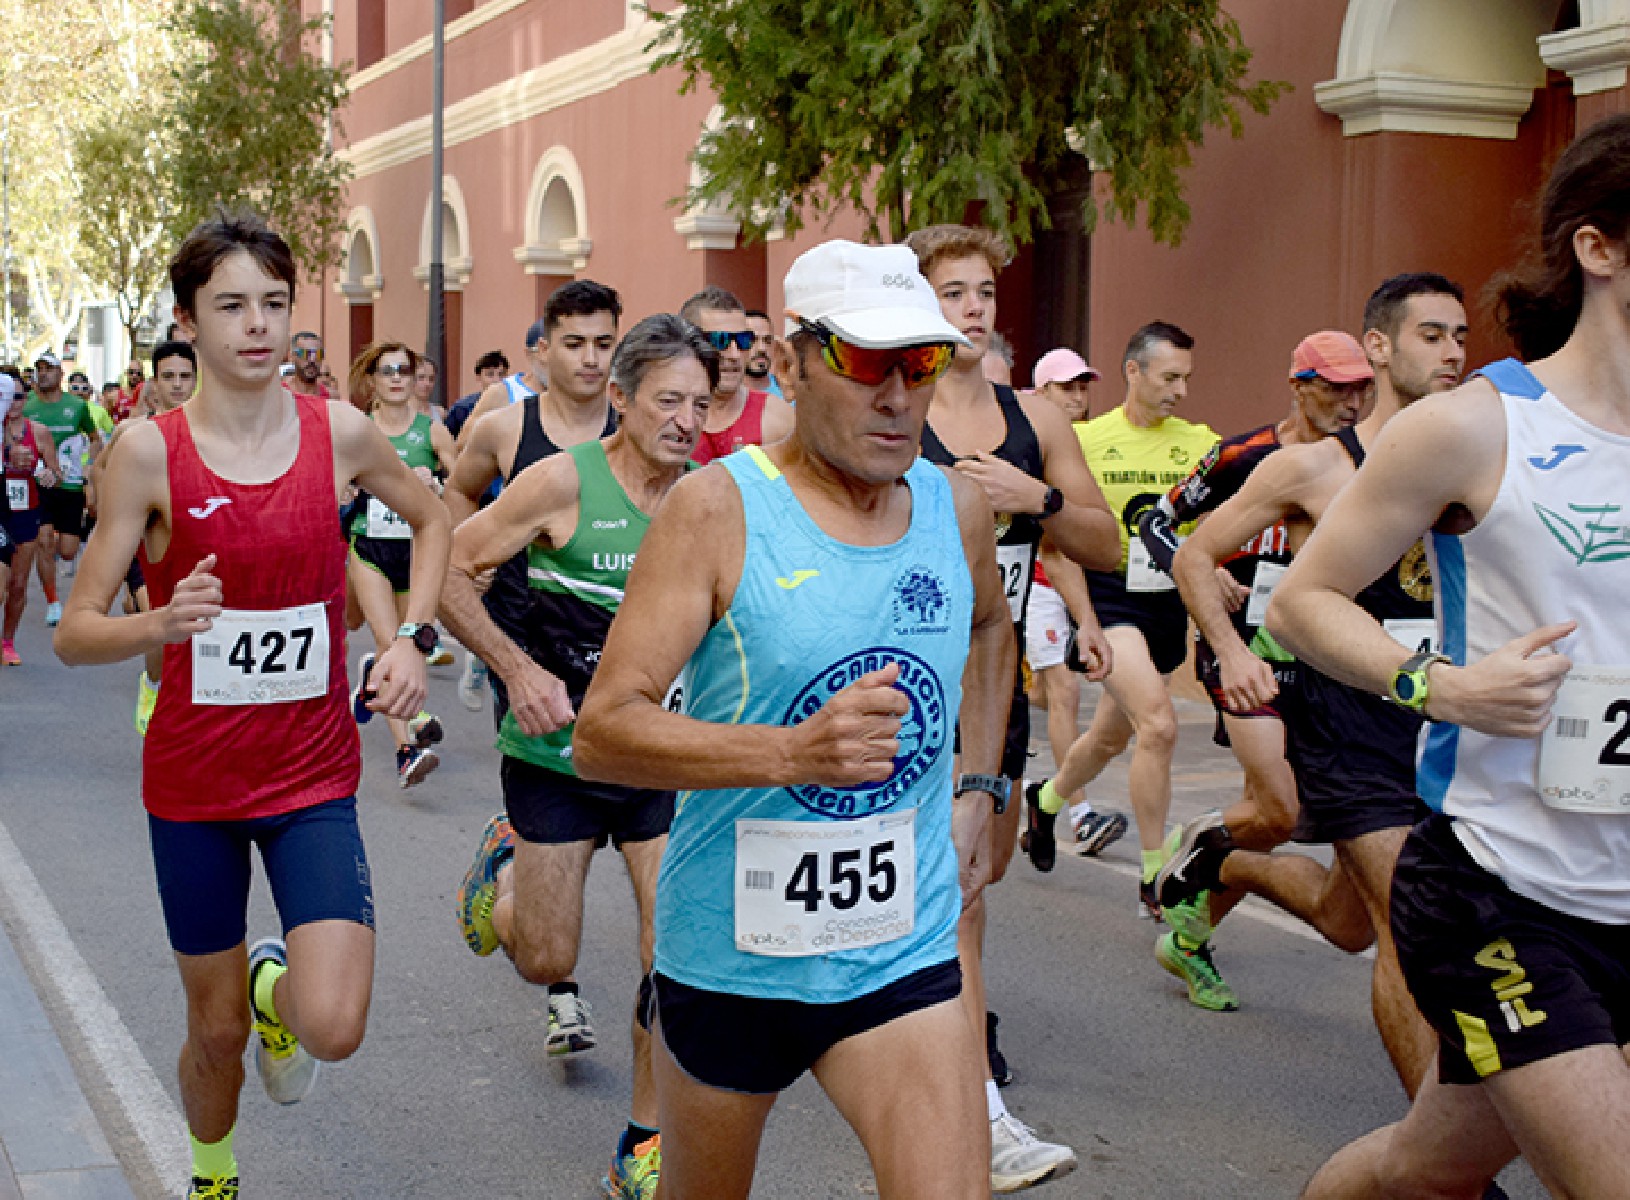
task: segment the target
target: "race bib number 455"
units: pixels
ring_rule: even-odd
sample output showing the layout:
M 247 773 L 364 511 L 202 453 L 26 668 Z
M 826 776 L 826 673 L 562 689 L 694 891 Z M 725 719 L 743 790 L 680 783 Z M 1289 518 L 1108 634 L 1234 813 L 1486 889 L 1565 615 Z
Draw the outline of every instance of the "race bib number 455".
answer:
M 847 821 L 740 820 L 736 822 L 735 945 L 742 952 L 779 957 L 802 957 L 881 944 L 908 935 L 914 927 L 915 899 L 914 810 Z
M 1537 784 L 1542 801 L 1549 807 L 1570 812 L 1630 815 L 1630 667 L 1576 666 L 1567 674 L 1556 696 L 1551 725 L 1541 737 Z
M 224 610 L 208 632 L 194 635 L 192 640 L 193 704 L 237 706 L 283 703 L 321 697 L 328 690 L 330 653 L 326 605 L 318 603 L 280 610 Z

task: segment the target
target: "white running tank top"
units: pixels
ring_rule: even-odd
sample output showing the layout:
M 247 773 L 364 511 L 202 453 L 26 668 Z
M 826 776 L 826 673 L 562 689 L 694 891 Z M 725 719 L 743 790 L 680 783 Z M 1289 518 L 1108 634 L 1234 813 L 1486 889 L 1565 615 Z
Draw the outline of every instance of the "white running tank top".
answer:
M 1506 460 L 1500 487 L 1485 519 L 1462 536 L 1435 533 L 1428 539 L 1442 647 L 1458 666 L 1473 662 L 1541 626 L 1575 619 L 1580 627 L 1556 646 L 1580 668 L 1621 668 L 1630 680 L 1630 624 L 1624 613 L 1630 590 L 1630 438 L 1595 428 L 1566 407 L 1522 364 L 1509 358 L 1479 372 L 1498 388 L 1507 426 Z M 1580 793 L 1594 794 L 1597 808 L 1630 794 L 1630 757 L 1614 744 L 1630 739 L 1630 686 L 1619 703 L 1597 688 L 1586 706 L 1559 703 L 1547 741 L 1548 757 L 1565 749 L 1575 767 L 1565 774 L 1548 765 L 1542 795 L 1540 739 L 1495 738 L 1446 723 L 1428 726 L 1419 767 L 1419 789 L 1426 803 L 1452 816 L 1457 835 L 1473 859 L 1523 896 L 1568 914 L 1603 923 L 1630 924 L 1630 812 L 1576 811 Z

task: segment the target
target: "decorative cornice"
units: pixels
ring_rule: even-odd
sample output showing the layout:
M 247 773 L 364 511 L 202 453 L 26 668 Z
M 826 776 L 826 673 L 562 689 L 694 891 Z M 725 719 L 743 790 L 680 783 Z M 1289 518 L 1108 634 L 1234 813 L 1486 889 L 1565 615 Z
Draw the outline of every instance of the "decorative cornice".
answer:
M 584 238 L 563 239 L 554 245 L 529 244 L 517 247 L 512 251 L 515 261 L 523 266 L 527 275 L 570 275 L 586 269 L 593 242 Z
M 347 82 L 353 92 L 431 53 L 433 48 L 433 38 L 431 34 L 426 35 L 368 66 L 353 73 Z M 525 4 L 527 0 L 489 0 L 468 14 L 446 23 L 444 30 L 444 43 L 448 43 Z
M 347 304 L 353 306 L 373 303 L 382 294 L 384 281 L 381 275 L 368 275 L 356 281 L 341 279 L 334 284 L 334 291 L 346 300 Z
M 444 146 L 454 146 L 614 88 L 647 73 L 655 55 L 646 51 L 652 32 L 642 23 L 543 65 L 510 78 L 444 109 Z M 339 155 L 352 166 L 354 178 L 360 179 L 428 155 L 431 148 L 431 121 L 429 113 L 346 147 Z M 475 10 L 484 13 L 490 5 Z
M 1509 140 L 1515 137 L 1519 120 L 1533 102 L 1533 88 L 1526 85 L 1453 80 L 1393 72 L 1375 72 L 1367 76 L 1323 82 L 1315 86 L 1315 98 L 1321 110 L 1342 118 L 1344 136 L 1355 136 L 1379 132 L 1410 132 Z
M 675 231 L 686 238 L 687 248 L 691 250 L 734 250 L 736 246 L 742 223 L 736 218 L 727 214 L 703 210 L 686 213 L 672 221 Z
M 1619 20 L 1608 24 L 1582 27 L 1542 36 L 1538 39 L 1540 54 L 1547 66 L 1569 73 L 1575 96 L 1591 95 L 1624 87 L 1630 77 L 1630 21 Z
M 446 291 L 462 291 L 469 278 L 473 268 L 473 259 L 469 256 L 448 259 L 443 266 L 443 286 Z M 412 275 L 428 290 L 430 280 L 430 268 L 427 263 L 413 267 Z

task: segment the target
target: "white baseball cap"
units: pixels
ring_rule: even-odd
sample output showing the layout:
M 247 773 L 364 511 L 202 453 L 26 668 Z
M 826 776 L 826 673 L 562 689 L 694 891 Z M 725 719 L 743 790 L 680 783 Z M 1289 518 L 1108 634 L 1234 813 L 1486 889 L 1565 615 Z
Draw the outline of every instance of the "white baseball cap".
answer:
M 793 263 L 784 280 L 788 336 L 798 331 L 798 319 L 823 325 L 850 343 L 866 349 L 883 349 L 935 343 L 972 344 L 944 318 L 936 294 L 919 270 L 916 254 L 904 245 L 870 246 L 836 239 L 805 252 Z
M 8 374 L 0 373 L 0 420 L 3 420 L 15 398 L 19 387 L 17 381 Z

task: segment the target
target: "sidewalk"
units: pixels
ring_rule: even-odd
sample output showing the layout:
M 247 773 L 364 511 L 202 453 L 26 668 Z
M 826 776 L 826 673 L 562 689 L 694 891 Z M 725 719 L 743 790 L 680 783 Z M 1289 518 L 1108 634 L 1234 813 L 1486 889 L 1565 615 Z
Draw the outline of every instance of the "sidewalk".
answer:
M 0 1200 L 134 1200 L 134 1194 L 81 1089 L 67 1055 L 4 928 L 0 926 Z

